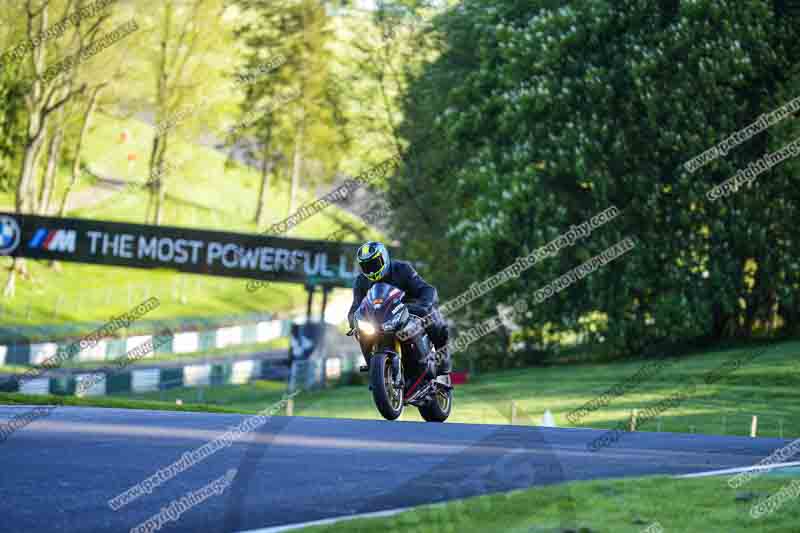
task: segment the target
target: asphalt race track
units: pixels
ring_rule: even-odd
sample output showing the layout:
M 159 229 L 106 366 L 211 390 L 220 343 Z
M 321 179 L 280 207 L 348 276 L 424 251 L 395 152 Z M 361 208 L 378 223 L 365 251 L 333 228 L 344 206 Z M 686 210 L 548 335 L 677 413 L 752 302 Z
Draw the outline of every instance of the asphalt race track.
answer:
M 603 432 L 592 430 L 488 425 L 442 424 L 275 417 L 240 441 L 220 450 L 116 512 L 109 507 L 108 500 L 213 439 L 247 417 L 238 415 L 60 407 L 0 442 L 0 532 L 127 532 L 188 492 L 199 489 L 232 468 L 238 470 L 233 483 L 220 495 L 214 495 L 162 527 L 161 532 L 232 532 L 410 506 L 490 492 L 570 480 L 660 474 L 679 474 L 753 465 L 789 440 L 646 433 L 627 434 L 619 443 L 596 452 L 587 451 L 586 444 Z M 0 406 L 0 422 L 30 409 L 22 406 Z

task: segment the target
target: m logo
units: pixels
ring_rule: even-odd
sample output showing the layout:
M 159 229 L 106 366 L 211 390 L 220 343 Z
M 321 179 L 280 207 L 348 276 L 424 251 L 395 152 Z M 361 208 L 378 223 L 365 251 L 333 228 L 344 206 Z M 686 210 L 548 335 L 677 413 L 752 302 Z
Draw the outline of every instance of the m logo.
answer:
M 49 251 L 68 252 L 74 252 L 76 245 L 76 231 L 60 229 L 56 230 L 48 230 L 44 228 L 39 228 L 29 243 L 29 248 L 34 249 L 41 249 Z

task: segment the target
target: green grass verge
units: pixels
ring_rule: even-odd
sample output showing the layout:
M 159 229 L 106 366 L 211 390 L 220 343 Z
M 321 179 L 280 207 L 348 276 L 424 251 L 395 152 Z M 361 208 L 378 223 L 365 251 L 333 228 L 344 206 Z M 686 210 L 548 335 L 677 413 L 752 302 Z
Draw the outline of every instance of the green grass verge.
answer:
M 125 398 L 113 397 L 91 398 L 79 398 L 72 396 L 42 395 L 32 395 L 13 393 L 0 393 L 0 404 L 13 405 L 49 405 L 129 409 L 198 412 L 239 413 L 253 413 L 257 411 L 244 411 L 223 406 L 203 405 L 192 404 L 176 405 L 174 401 L 172 403 L 156 401 L 132 400 Z
M 795 401 L 800 382 L 795 363 L 800 347 L 798 341 L 776 344 L 766 353 L 713 385 L 698 387 L 696 394 L 675 408 L 663 412 L 660 418 L 638 428 L 645 431 L 692 432 L 708 434 L 749 435 L 752 414 L 758 416 L 758 436 L 795 438 L 800 436 L 800 405 Z M 453 412 L 448 422 L 505 424 L 511 421 L 511 401 L 516 402 L 517 424 L 539 424 L 545 409 L 552 412 L 559 427 L 571 427 L 566 415 L 637 372 L 645 362 L 632 362 L 522 369 L 484 374 L 456 388 Z M 628 419 L 631 409 L 643 409 L 652 406 L 684 386 L 690 378 L 696 378 L 730 360 L 751 353 L 756 348 L 745 347 L 728 350 L 696 354 L 677 359 L 654 376 L 581 420 L 579 427 L 611 428 Z M 201 398 L 196 389 L 184 388 L 125 396 L 130 401 L 163 399 L 172 403 L 177 397 L 186 402 L 224 406 L 243 412 L 255 411 L 279 400 L 286 387 L 285 383 L 258 382 L 253 384 L 204 388 Z M 366 385 L 354 385 L 300 393 L 294 400 L 294 414 L 305 416 L 380 420 Z M 407 407 L 400 420 L 422 421 L 416 409 Z
M 202 317 L 229 316 L 270 310 L 277 311 L 300 308 L 306 299 L 302 289 L 290 284 L 276 283 L 265 289 L 251 293 L 245 291 L 246 280 L 195 275 L 185 276 L 164 270 L 150 270 L 64 263 L 60 273 L 53 272 L 44 262 L 27 261 L 33 281 L 18 281 L 14 299 L 0 301 L 0 321 L 6 326 L 32 326 L 42 324 L 63 324 L 95 321 L 102 322 L 129 310 L 150 297 L 158 297 L 161 305 L 143 317 L 144 321 L 181 317 Z M 0 272 L 4 272 L 10 262 L 0 259 Z
M 645 431 L 693 432 L 711 434 L 748 435 L 752 415 L 758 415 L 758 436 L 800 437 L 800 405 L 796 400 L 800 382 L 796 363 L 800 348 L 800 342 L 785 342 L 773 346 L 769 351 L 713 385 L 698 387 L 696 393 L 679 406 L 663 412 L 659 420 L 654 420 L 638 428 Z M 484 374 L 456 388 L 453 411 L 449 422 L 505 424 L 510 422 L 512 400 L 516 403 L 517 424 L 539 424 L 545 410 L 551 410 L 559 427 L 571 427 L 566 415 L 637 372 L 645 361 L 629 361 L 608 364 L 574 365 L 509 370 Z M 676 359 L 651 378 L 580 420 L 578 427 L 610 428 L 629 418 L 631 410 L 651 407 L 681 388 L 692 378 L 697 379 L 726 362 L 753 352 L 755 347 L 743 347 L 690 355 Z M 301 394 L 295 397 L 295 415 L 380 420 L 366 385 L 346 386 Z M 252 409 L 262 401 L 278 401 L 280 393 L 269 394 L 262 389 L 244 385 L 210 389 L 205 397 L 238 409 Z M 407 407 L 400 420 L 421 421 L 416 409 Z M 168 399 L 173 394 L 191 395 L 191 391 L 166 391 Z
M 778 491 L 790 481 L 785 478 L 761 478 L 750 482 L 743 491 L 730 490 L 724 477 L 693 479 L 679 479 L 660 476 L 647 478 L 580 482 L 482 496 L 440 504 L 423 506 L 389 517 L 349 520 L 331 525 L 303 528 L 295 531 L 306 533 L 336 532 L 341 533 L 372 532 L 402 532 L 437 533 L 441 532 L 476 533 L 494 532 L 515 533 L 643 533 L 651 524 L 658 523 L 665 533 L 706 532 L 732 533 L 739 532 L 789 533 L 798 531 L 800 520 L 800 506 L 797 501 L 788 500 L 772 514 L 754 520 L 749 513 L 754 504 Z M 569 523 L 567 509 L 573 506 L 576 523 Z
M 165 390 L 141 393 L 128 393 L 115 395 L 116 398 L 125 398 L 131 401 L 157 401 L 172 403 L 179 399 L 186 403 L 205 405 L 223 406 L 241 412 L 251 412 L 261 410 L 264 406 L 279 402 L 287 389 L 287 383 L 267 380 L 258 380 L 244 385 L 226 385 L 210 387 L 178 387 Z M 295 408 L 294 414 L 299 414 Z

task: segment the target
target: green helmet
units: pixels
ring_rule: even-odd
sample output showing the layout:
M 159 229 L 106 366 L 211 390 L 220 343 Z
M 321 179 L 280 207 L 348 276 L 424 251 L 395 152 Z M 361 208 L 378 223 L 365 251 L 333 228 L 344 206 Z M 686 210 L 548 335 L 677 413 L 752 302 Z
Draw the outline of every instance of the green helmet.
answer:
M 380 281 L 387 273 L 390 266 L 390 258 L 387 248 L 381 242 L 371 241 L 362 245 L 359 249 L 357 255 L 357 259 L 362 273 L 370 280 L 374 282 Z

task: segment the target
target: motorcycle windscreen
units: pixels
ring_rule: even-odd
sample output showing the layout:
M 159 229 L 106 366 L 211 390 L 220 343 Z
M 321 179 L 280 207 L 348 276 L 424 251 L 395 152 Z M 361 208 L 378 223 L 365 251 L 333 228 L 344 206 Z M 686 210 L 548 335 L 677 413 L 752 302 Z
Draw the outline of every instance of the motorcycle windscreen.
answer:
M 379 323 L 384 323 L 388 317 L 386 316 L 404 296 L 405 292 L 389 284 L 380 282 L 373 285 L 369 290 L 362 304 L 366 316 L 369 316 Z

